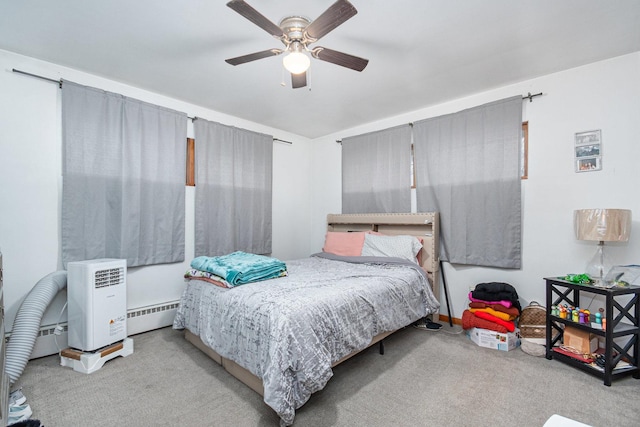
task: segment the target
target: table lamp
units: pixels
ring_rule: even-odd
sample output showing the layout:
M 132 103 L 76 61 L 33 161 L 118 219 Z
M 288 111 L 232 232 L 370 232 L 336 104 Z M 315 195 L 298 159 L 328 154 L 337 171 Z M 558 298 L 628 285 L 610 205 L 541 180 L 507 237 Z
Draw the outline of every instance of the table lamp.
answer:
M 604 242 L 624 242 L 628 241 L 631 229 L 631 211 L 623 209 L 583 209 L 574 211 L 574 227 L 577 240 L 598 241 L 598 248 L 595 254 L 587 265 L 585 272 L 593 279 L 597 282 L 601 281 L 612 266 L 605 254 L 604 247 Z

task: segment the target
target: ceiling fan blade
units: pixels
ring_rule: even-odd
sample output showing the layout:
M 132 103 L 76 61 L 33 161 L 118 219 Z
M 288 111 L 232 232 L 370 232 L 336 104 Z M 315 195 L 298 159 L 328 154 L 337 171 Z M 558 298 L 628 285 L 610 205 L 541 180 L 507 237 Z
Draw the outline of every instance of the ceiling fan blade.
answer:
M 291 73 L 292 81 L 292 89 L 304 87 L 307 85 L 306 72 L 302 72 L 304 73 L 296 74 Z
M 275 56 L 284 52 L 280 49 L 270 49 L 263 51 L 257 52 L 233 58 L 227 59 L 224 61 L 234 66 L 253 61 L 260 59 L 266 58 L 271 56 Z
M 313 41 L 316 41 L 358 13 L 356 9 L 348 0 L 338 0 L 317 18 L 309 24 L 305 30 L 305 35 Z
M 312 54 L 315 58 L 358 71 L 362 71 L 368 64 L 369 60 L 358 57 L 352 55 L 329 49 L 321 47 L 317 47 L 312 50 Z
M 280 38 L 284 37 L 282 29 L 252 7 L 243 0 L 232 0 L 227 3 L 227 6 L 235 11 L 276 38 Z

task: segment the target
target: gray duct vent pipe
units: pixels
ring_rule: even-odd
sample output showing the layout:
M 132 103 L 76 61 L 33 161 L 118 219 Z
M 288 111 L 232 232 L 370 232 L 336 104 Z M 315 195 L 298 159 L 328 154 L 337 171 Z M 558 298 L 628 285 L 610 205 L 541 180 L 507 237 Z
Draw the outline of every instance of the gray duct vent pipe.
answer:
M 42 318 L 46 309 L 58 292 L 65 288 L 67 283 L 67 272 L 62 270 L 51 273 L 39 280 L 23 301 L 18 311 L 6 350 L 6 361 L 5 370 L 8 375 L 11 384 L 15 383 L 25 368 L 33 349 L 40 327 Z

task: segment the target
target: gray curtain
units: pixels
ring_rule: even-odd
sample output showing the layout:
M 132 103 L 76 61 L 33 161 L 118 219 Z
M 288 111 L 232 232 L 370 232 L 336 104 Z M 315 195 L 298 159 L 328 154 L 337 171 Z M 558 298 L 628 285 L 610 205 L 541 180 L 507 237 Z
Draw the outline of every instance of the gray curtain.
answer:
M 184 261 L 185 221 L 185 187 L 187 114 L 146 103 L 117 94 L 65 81 L 62 86 L 62 118 L 63 176 L 61 229 L 62 260 L 65 266 L 70 261 L 104 258 L 126 259 L 128 266 L 135 266 Z
M 414 124 L 414 141 L 416 176 L 417 211 L 439 211 L 441 220 L 441 259 L 451 263 L 509 268 L 521 268 L 521 188 L 519 156 L 522 125 L 522 96 L 516 96 L 452 114 L 424 120 Z
M 411 211 L 411 128 L 409 124 L 388 129 L 343 139 L 342 144 L 342 213 L 405 213 Z
M 272 247 L 272 175 L 273 137 L 271 136 L 224 125 L 198 118 L 194 123 L 196 166 L 195 225 L 195 256 L 217 256 L 241 250 L 246 252 L 258 254 L 270 254 Z

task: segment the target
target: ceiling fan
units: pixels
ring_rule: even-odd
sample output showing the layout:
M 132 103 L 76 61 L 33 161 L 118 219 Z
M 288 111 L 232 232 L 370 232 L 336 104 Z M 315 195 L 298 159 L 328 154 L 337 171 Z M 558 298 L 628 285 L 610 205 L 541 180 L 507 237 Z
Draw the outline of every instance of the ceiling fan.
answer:
M 285 49 L 274 48 L 229 59 L 225 61 L 234 66 L 256 60 L 287 53 L 283 60 L 284 67 L 291 73 L 293 89 L 307 86 L 307 70 L 310 65 L 310 59 L 306 52 L 315 58 L 361 72 L 367 65 L 369 60 L 319 46 L 311 48 L 309 46 L 355 15 L 357 11 L 353 5 L 347 0 L 338 0 L 313 21 L 301 16 L 288 16 L 283 18 L 277 26 L 243 0 L 232 0 L 226 5 L 285 44 Z

